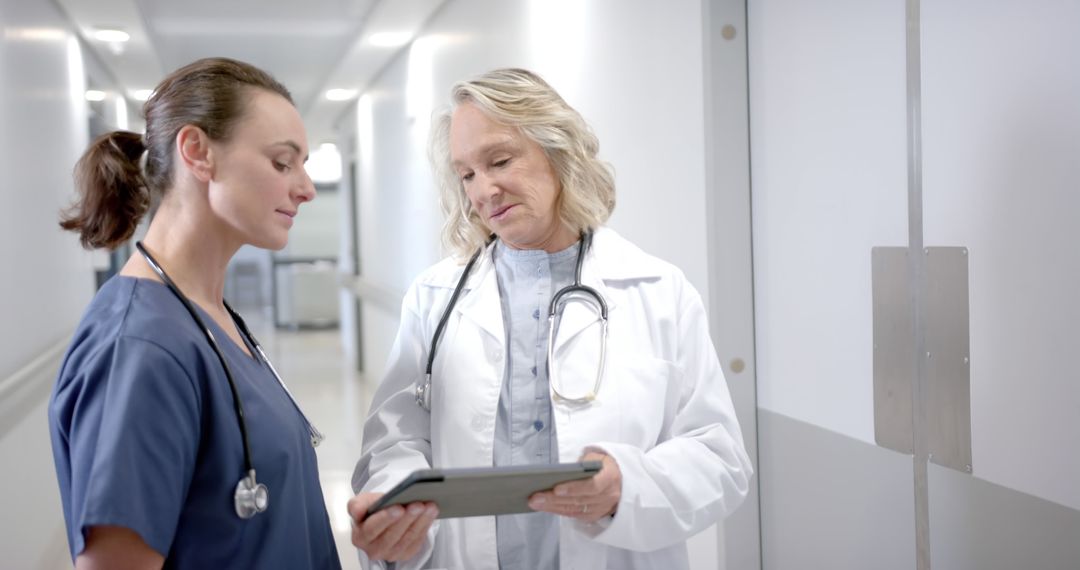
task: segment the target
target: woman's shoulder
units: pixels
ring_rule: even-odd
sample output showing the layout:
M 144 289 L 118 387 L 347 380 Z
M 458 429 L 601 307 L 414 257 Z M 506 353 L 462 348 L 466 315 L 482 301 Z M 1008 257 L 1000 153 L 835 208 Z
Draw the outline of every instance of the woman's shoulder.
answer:
M 414 286 L 429 287 L 443 287 L 452 288 L 456 286 L 466 265 L 467 260 L 463 260 L 453 256 L 448 256 L 430 266 L 418 275 L 414 282 Z
M 203 334 L 184 305 L 166 285 L 156 280 L 138 277 L 117 276 L 127 294 L 119 300 L 126 307 L 119 332 L 123 336 L 143 339 L 160 344 L 167 349 L 176 343 L 203 339 Z
M 601 227 L 595 231 L 592 247 L 601 278 L 608 281 L 629 280 L 637 280 L 652 281 L 663 280 L 686 281 L 683 272 L 673 264 L 646 252 L 635 244 L 608 227 Z
M 85 363 L 95 358 L 112 353 L 119 344 L 136 344 L 165 353 L 182 363 L 191 352 L 192 343 L 200 338 L 200 332 L 184 307 L 163 284 L 152 280 L 118 275 L 107 281 L 95 295 L 77 327 L 65 360 Z

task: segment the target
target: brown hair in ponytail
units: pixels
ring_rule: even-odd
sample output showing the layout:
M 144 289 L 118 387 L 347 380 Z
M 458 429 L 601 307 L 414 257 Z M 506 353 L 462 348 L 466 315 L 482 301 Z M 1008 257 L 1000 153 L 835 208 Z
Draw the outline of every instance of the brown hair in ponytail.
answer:
M 150 201 L 139 164 L 140 158 L 145 149 L 140 135 L 132 132 L 116 131 L 98 137 L 88 148 L 75 167 L 75 182 L 82 195 L 82 200 L 60 221 L 61 228 L 80 232 L 80 241 L 86 249 L 105 247 L 113 249 L 130 238 L 137 224 L 148 208 Z
M 186 125 L 198 126 L 214 141 L 227 141 L 236 122 L 244 116 L 250 98 L 247 89 L 256 88 L 275 93 L 293 103 L 290 92 L 267 73 L 249 64 L 225 58 L 207 58 L 192 63 L 173 72 L 160 83 L 145 104 L 146 132 L 144 136 L 129 132 L 117 131 L 103 135 L 93 142 L 76 165 L 74 176 L 80 199 L 60 219 L 62 229 L 80 232 L 80 243 L 87 248 L 116 248 L 129 239 L 150 205 L 152 195 L 162 195 L 172 186 L 174 145 L 177 134 Z M 146 155 L 145 169 L 139 165 L 144 151 Z

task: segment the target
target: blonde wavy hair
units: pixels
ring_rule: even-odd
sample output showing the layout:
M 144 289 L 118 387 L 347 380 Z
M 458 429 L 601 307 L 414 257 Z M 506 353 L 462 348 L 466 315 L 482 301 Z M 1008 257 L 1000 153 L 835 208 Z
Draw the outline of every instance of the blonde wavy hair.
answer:
M 469 80 L 459 82 L 451 88 L 451 106 L 438 111 L 433 119 L 429 142 L 429 158 L 440 189 L 440 204 L 446 217 L 442 233 L 443 246 L 459 259 L 467 258 L 487 241 L 491 231 L 472 209 L 460 179 L 451 165 L 449 137 L 452 112 L 462 103 L 472 103 L 497 122 L 515 128 L 540 146 L 557 174 L 561 187 L 557 207 L 561 220 L 577 232 L 598 228 L 610 217 L 615 205 L 614 177 L 610 165 L 598 159 L 599 141 L 580 114 L 566 103 L 554 89 L 535 73 L 522 69 L 507 68 L 494 70 Z

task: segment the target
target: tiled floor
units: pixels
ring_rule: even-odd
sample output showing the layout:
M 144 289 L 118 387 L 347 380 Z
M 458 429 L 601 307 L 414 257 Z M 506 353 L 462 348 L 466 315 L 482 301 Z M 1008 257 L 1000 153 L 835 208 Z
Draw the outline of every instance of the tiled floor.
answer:
M 359 457 L 363 422 L 376 382 L 355 371 L 346 360 L 342 345 L 340 331 L 295 331 L 274 329 L 267 316 L 251 309 L 240 311 L 276 368 L 308 417 L 326 437 L 317 450 L 320 468 L 320 478 L 343 569 L 360 568 L 355 552 L 350 540 L 350 522 L 346 512 L 346 503 L 352 494 L 350 480 L 354 464 Z

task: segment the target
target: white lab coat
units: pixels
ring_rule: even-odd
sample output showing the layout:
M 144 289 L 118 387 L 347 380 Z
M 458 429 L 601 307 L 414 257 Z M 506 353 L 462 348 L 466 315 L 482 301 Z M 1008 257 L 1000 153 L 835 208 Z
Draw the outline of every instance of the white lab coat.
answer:
M 588 450 L 601 450 L 614 458 L 622 473 L 622 488 L 616 516 L 591 524 L 560 518 L 560 564 L 562 569 L 635 568 L 675 569 L 688 567 L 685 540 L 729 514 L 745 497 L 752 471 L 721 368 L 709 337 L 707 319 L 700 297 L 678 268 L 646 254 L 610 229 L 599 229 L 584 262 L 582 282 L 600 292 L 609 306 L 608 350 L 604 378 L 596 401 L 584 406 L 552 401 L 560 462 L 575 462 Z M 356 491 L 386 491 L 416 469 L 492 466 L 496 413 L 504 374 L 506 345 L 497 281 L 489 249 L 476 264 L 439 343 L 432 378 L 432 410 L 430 414 L 415 404 L 414 388 L 423 379 L 431 338 L 464 267 L 447 258 L 426 271 L 412 284 L 403 302 L 399 332 L 365 426 L 363 448 L 352 482 Z M 498 569 L 494 516 L 437 520 L 421 554 L 396 568 Z M 566 392 L 582 393 L 593 385 L 599 360 L 599 325 L 595 314 L 579 303 L 568 303 L 559 332 L 555 357 Z M 365 567 L 373 565 L 359 552 Z

